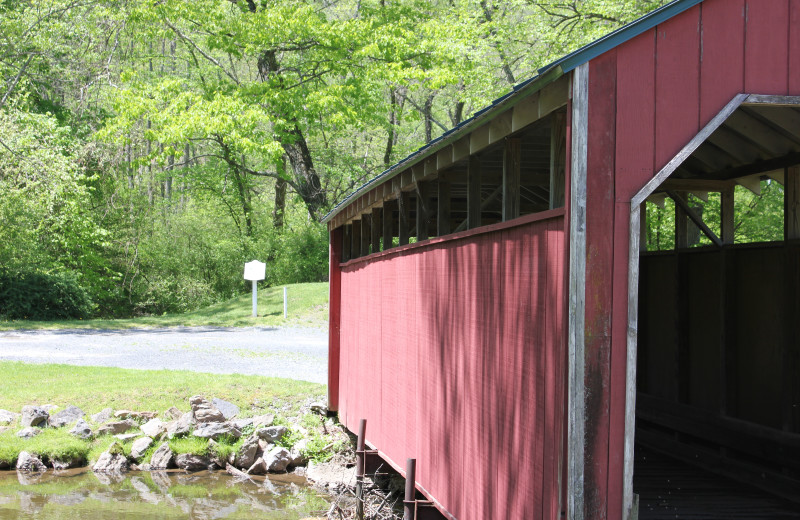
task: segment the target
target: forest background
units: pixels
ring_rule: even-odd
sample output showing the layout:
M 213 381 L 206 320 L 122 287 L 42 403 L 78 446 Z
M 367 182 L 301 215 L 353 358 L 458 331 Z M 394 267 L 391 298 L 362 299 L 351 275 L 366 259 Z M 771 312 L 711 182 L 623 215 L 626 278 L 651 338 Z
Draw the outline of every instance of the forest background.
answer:
M 664 0 L 95 0 L 0 0 L 0 313 L 6 318 L 115 317 L 182 312 L 220 301 L 247 290 L 241 274 L 244 262 L 257 258 L 268 263 L 267 283 L 271 285 L 327 279 L 327 231 L 319 219 L 350 191 L 535 74 L 538 68 L 668 2 Z M 669 209 L 651 208 L 649 249 L 668 246 L 672 229 Z M 752 210 L 782 196 L 779 186 L 767 185 L 763 195 L 742 201 Z M 736 233 L 758 240 L 761 225 L 742 218 Z M 711 215 L 719 209 L 713 200 L 692 202 Z M 32 305 L 32 296 L 47 293 L 50 305 Z

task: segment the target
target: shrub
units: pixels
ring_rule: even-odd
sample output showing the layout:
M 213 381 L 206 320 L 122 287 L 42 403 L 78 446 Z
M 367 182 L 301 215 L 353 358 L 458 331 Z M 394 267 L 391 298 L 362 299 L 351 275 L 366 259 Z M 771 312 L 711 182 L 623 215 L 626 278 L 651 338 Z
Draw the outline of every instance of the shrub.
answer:
M 70 272 L 62 272 L 53 274 L 0 270 L 0 315 L 7 319 L 51 320 L 88 318 L 92 313 L 94 305 L 88 293 L 79 283 L 76 276 Z

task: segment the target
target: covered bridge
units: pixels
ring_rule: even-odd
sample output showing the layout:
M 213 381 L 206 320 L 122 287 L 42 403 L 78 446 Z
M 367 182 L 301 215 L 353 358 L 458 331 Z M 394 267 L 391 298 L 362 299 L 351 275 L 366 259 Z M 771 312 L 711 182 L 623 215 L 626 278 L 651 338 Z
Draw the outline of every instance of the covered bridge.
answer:
M 670 469 L 647 466 L 664 453 L 728 475 L 780 498 L 758 500 L 765 517 L 795 514 L 800 490 L 800 167 L 800 0 L 678 0 L 542 69 L 537 76 L 360 188 L 325 217 L 330 231 L 330 339 L 329 406 L 352 432 L 367 419 L 367 443 L 402 474 L 406 458 L 417 459 L 416 488 L 444 517 L 460 519 L 625 519 L 653 515 L 659 504 L 644 506 L 648 484 L 635 479 Z M 734 224 L 746 209 L 735 204 L 735 190 L 759 188 L 778 182 L 784 195 L 783 225 L 772 242 L 736 244 Z M 641 239 L 646 205 L 674 200 L 674 248 L 647 252 Z M 737 502 L 744 492 L 736 492 L 712 506 L 718 515 L 757 517 Z M 720 204 L 715 224 L 689 201 L 712 194 Z

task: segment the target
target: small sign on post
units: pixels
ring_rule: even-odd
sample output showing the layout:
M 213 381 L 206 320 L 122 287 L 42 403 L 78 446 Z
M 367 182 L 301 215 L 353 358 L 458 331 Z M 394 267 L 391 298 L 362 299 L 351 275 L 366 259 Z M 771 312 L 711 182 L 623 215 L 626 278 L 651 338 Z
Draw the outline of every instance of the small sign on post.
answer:
M 254 260 L 245 264 L 244 273 L 244 279 L 252 281 L 252 316 L 257 318 L 257 281 L 265 279 L 266 264 L 256 260 Z

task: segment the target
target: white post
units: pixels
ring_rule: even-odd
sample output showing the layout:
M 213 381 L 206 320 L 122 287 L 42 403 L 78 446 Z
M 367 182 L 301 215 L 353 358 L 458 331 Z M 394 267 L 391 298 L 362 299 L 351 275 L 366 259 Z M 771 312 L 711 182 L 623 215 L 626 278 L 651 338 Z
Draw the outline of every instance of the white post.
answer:
M 252 280 L 252 317 L 257 317 L 257 282 L 256 280 Z
M 283 287 L 284 305 L 284 319 L 288 318 L 288 314 L 287 297 L 287 287 Z

